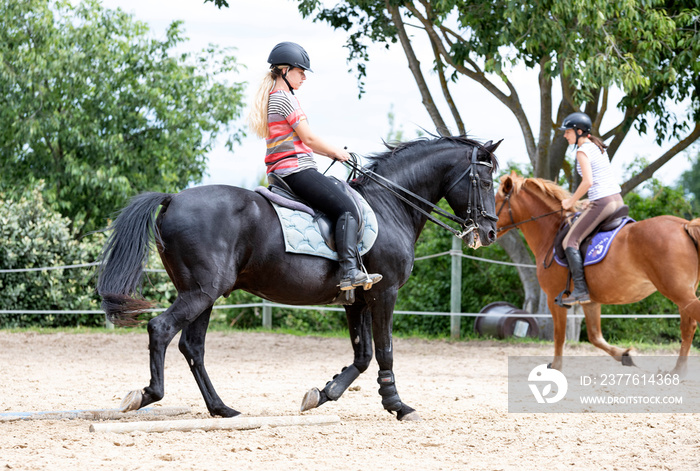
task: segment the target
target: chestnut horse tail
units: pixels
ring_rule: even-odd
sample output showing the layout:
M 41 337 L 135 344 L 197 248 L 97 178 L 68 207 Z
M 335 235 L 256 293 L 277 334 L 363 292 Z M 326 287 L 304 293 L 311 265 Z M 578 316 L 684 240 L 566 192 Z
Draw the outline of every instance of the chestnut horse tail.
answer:
M 112 232 L 103 249 L 100 259 L 101 263 L 97 285 L 97 290 L 102 299 L 102 307 L 110 321 L 116 325 L 135 325 L 140 322 L 139 315 L 153 307 L 152 303 L 140 297 L 134 298 L 134 294 L 141 285 L 145 267 L 154 237 L 158 244 L 163 244 L 155 220 L 155 214 L 160 205 L 167 207 L 173 195 L 169 194 L 150 192 L 138 195 L 132 198 L 128 206 L 123 209 L 109 228 Z

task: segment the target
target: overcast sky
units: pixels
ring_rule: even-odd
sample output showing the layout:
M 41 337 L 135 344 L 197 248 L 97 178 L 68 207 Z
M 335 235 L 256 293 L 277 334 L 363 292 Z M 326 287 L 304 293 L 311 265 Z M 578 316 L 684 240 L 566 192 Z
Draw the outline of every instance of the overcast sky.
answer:
M 386 137 L 390 127 L 387 115 L 393 107 L 397 127 L 401 127 L 406 138 L 414 138 L 422 127 L 430 131 L 436 130 L 424 107 L 400 45 L 394 45 L 388 50 L 380 46 L 371 47 L 364 96 L 359 100 L 356 77 L 346 62 L 345 35 L 343 31 L 335 31 L 325 24 L 302 19 L 293 0 L 229 0 L 230 8 L 217 9 L 213 3 L 204 4 L 201 0 L 102 0 L 106 8 L 120 8 L 149 24 L 153 35 L 162 39 L 167 26 L 174 20 L 183 20 L 188 40 L 186 50 L 200 51 L 210 43 L 236 48 L 235 55 L 239 63 L 246 66 L 234 80 L 248 83 L 247 102 L 251 98 L 268 66 L 266 60 L 273 46 L 282 41 L 293 41 L 302 45 L 310 55 L 313 73 L 307 74 L 307 80 L 297 94 L 313 131 L 326 141 L 361 154 L 369 154 L 383 150 L 382 138 Z M 501 162 L 514 161 L 524 164 L 528 161 L 520 129 L 510 111 L 481 87 L 466 78 L 451 88 L 469 134 L 480 141 L 505 139 L 497 154 Z M 210 153 L 208 171 L 203 184 L 220 183 L 253 188 L 264 174 L 264 141 L 250 135 L 231 154 L 221 145 Z M 628 163 L 639 155 L 653 160 L 672 145 L 668 144 L 659 149 L 650 138 L 640 138 L 632 130 L 612 162 L 620 175 Z M 539 107 L 536 74 L 520 71 L 512 77 L 533 127 L 537 128 Z M 655 175 L 667 184 L 674 183 L 682 171 L 690 167 L 684 154 L 676 157 Z M 421 53 L 429 48 L 419 33 L 415 46 L 423 60 L 423 71 L 430 81 L 436 102 L 440 97 L 438 81 L 430 70 L 429 56 Z M 610 111 L 603 123 L 603 130 L 614 124 L 620 115 Z M 330 160 L 318 156 L 319 169 L 325 170 Z M 444 119 L 449 120 L 450 113 L 442 105 Z

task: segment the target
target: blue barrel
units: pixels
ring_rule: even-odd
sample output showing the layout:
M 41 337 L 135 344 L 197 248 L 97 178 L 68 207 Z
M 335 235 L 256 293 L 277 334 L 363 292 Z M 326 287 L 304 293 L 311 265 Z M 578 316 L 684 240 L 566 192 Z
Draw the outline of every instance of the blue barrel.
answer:
M 502 339 L 513 337 L 518 338 L 522 338 L 526 337 L 535 338 L 539 338 L 539 327 L 535 318 L 531 317 L 527 311 L 522 310 L 511 304 L 506 302 L 494 302 L 487 305 L 478 312 L 484 316 L 479 316 L 475 319 L 474 330 L 477 334 Z

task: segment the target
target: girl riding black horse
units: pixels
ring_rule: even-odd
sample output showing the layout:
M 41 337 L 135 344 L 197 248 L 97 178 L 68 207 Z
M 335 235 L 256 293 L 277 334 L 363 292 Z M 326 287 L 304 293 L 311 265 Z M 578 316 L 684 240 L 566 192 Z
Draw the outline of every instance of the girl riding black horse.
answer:
M 122 404 L 123 410 L 135 410 L 162 399 L 164 394 L 164 360 L 166 348 L 178 332 L 182 331 L 179 347 L 190 367 L 210 413 L 216 416 L 232 417 L 240 413 L 225 405 L 216 392 L 204 367 L 204 342 L 212 308 L 218 298 L 242 289 L 271 301 L 295 305 L 328 304 L 338 295 L 338 282 L 342 269 L 338 262 L 316 256 L 285 253 L 281 228 L 272 204 L 258 193 L 231 186 L 197 186 L 177 194 L 147 193 L 135 197 L 113 223 L 113 231 L 105 247 L 98 287 L 107 316 L 116 324 L 134 323 L 140 313 L 152 306 L 149 302 L 131 297 L 139 290 L 150 241 L 153 235 L 164 266 L 178 292 L 177 298 L 167 310 L 148 322 L 151 380 L 146 388 L 128 393 Z M 406 203 L 408 192 L 389 192 L 383 180 L 364 177 L 352 184 L 375 211 L 379 226 L 376 242 L 362 260 L 370 272 L 382 272 L 384 281 L 369 291 L 358 290 L 354 304 L 345 306 L 354 360 L 320 390 L 313 387 L 304 397 L 303 408 L 308 409 L 338 398 L 369 365 L 372 358 L 372 339 L 379 368 L 378 381 L 383 406 L 402 420 L 419 418 L 417 413 L 399 398 L 393 373 L 392 321 L 398 290 L 409 279 L 414 259 L 414 245 L 428 218 L 427 210 L 445 196 L 461 226 L 460 236 L 471 248 L 491 244 L 496 238 L 493 173 L 496 163 L 493 152 L 499 144 L 483 144 L 461 137 L 445 137 L 402 144 L 374 158 L 370 170 L 423 199 L 416 204 Z

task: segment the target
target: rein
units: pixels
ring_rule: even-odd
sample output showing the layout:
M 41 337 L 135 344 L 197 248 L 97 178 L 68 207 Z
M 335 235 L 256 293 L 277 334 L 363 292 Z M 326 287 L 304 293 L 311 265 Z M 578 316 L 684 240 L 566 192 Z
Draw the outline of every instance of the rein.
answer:
M 403 187 L 370 170 L 366 170 L 357 163 L 357 155 L 351 152 L 352 159 L 343 163 L 352 170 L 348 180 L 355 179 L 358 172 L 373 181 L 425 216 L 432 222 L 449 231 L 461 239 L 480 227 L 472 218 L 464 219 L 450 213 Z M 480 212 L 482 217 L 495 221 L 497 217 L 492 216 L 482 209 L 483 205 L 480 194 L 475 194 L 478 189 L 479 177 L 475 170 L 475 165 L 482 165 L 492 167 L 492 163 L 481 162 L 476 159 L 478 148 L 474 146 L 469 167 L 451 184 L 446 193 L 450 190 L 469 173 L 472 185 L 472 192 L 467 210 L 468 215 L 472 215 L 472 199 L 476 208 Z M 460 225 L 461 232 L 446 224 L 433 216 L 430 212 L 434 212 Z M 426 211 L 415 203 L 399 193 L 399 191 L 430 207 L 430 211 Z

